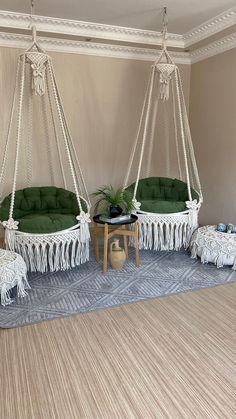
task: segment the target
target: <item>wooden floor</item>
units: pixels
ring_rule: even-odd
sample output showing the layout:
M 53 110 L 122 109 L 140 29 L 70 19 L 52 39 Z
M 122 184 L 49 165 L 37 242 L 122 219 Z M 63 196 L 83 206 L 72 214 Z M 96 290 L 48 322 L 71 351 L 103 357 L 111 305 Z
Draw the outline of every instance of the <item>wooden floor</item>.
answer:
M 140 418 L 144 419 L 155 418 L 212 418 L 234 418 L 235 360 L 235 345 L 233 325 L 235 326 L 235 303 L 236 283 L 199 291 L 77 316 L 16 329 L 0 330 L 0 378 L 1 382 L 0 401 L 0 419 L 27 419 L 40 418 L 44 419 L 117 418 Z

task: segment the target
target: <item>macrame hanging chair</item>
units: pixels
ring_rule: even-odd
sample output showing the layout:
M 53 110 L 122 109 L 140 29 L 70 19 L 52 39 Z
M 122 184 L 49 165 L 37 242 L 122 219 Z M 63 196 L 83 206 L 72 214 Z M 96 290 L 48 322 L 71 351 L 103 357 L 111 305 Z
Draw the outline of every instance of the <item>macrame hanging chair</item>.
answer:
M 161 52 L 159 57 L 152 66 L 136 137 L 130 157 L 127 171 L 124 182 L 124 188 L 133 193 L 133 201 L 139 225 L 139 245 L 141 249 L 168 250 L 178 250 L 182 247 L 188 248 L 192 233 L 198 227 L 198 212 L 203 201 L 201 187 L 193 147 L 181 79 L 179 70 L 173 61 L 166 47 L 167 31 L 167 17 L 165 8 L 163 22 L 163 43 Z M 136 181 L 130 185 L 131 180 Z
M 68 126 L 51 59 L 40 47 L 36 39 L 36 30 L 33 26 L 33 43 L 30 48 L 19 57 L 17 67 L 15 88 L 13 98 L 10 120 L 0 174 L 0 219 L 5 230 L 5 240 L 6 248 L 20 254 L 24 259 L 29 270 L 41 272 L 63 270 L 76 266 L 89 260 L 89 218 L 90 204 L 89 197 L 80 165 Z M 7 191 L 12 193 L 3 199 Z

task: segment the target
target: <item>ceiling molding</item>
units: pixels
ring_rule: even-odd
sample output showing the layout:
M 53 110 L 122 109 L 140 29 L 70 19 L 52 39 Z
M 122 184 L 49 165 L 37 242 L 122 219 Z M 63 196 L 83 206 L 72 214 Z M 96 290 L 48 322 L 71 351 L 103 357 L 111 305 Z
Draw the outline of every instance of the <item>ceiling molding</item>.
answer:
M 160 32 L 140 30 L 136 29 L 86 22 L 38 16 L 34 16 L 32 20 L 30 15 L 10 12 L 0 11 L 0 27 L 14 29 L 29 30 L 33 22 L 36 26 L 37 30 L 50 34 L 50 37 L 37 37 L 45 50 L 108 57 L 132 59 L 150 61 L 154 61 L 158 54 L 157 50 L 151 47 L 161 45 L 162 41 Z M 192 45 L 227 28 L 236 24 L 236 7 L 230 9 L 183 35 L 168 34 L 168 45 L 172 47 L 180 47 Z M 170 52 L 177 64 L 189 64 L 197 62 L 236 47 L 236 33 L 234 33 L 190 52 Z M 32 36 L 20 34 L 5 32 L 0 32 L 0 46 L 20 48 L 28 48 Z M 71 40 L 63 38 L 63 35 L 71 35 L 91 39 L 98 39 L 103 41 L 103 43 L 90 42 Z M 133 43 L 134 46 L 117 45 L 105 42 L 119 41 Z M 150 46 L 150 48 L 142 48 L 134 44 L 145 44 Z M 61 34 L 62 37 L 53 38 L 53 34 Z
M 231 8 L 207 21 L 183 35 L 184 42 L 185 48 L 195 44 L 228 28 L 236 24 L 236 6 Z
M 219 54 L 227 51 L 231 49 L 236 48 L 236 32 L 228 36 L 222 38 L 205 46 L 195 50 L 190 53 L 190 59 L 192 64 L 203 60 Z
M 156 49 L 125 46 L 90 42 L 78 41 L 47 37 L 38 37 L 38 41 L 41 47 L 48 51 L 62 52 L 97 56 L 104 57 L 114 58 L 135 59 L 133 60 L 153 61 L 157 58 L 159 53 Z M 31 36 L 0 32 L 0 46 L 19 48 L 25 49 L 29 47 L 31 40 Z M 190 54 L 186 52 L 171 52 L 174 61 L 178 64 L 191 64 L 190 59 Z
M 5 28 L 26 30 L 30 30 L 32 23 L 36 25 L 38 31 L 54 34 L 69 35 L 77 36 L 87 38 L 134 43 L 139 44 L 155 45 L 157 46 L 162 44 L 162 36 L 161 32 L 144 30 L 139 29 L 108 25 L 89 22 L 80 21 L 35 15 L 31 17 L 32 15 L 5 11 L 0 11 L 0 27 Z M 184 48 L 183 35 L 168 33 L 168 45 L 171 47 L 180 48 Z

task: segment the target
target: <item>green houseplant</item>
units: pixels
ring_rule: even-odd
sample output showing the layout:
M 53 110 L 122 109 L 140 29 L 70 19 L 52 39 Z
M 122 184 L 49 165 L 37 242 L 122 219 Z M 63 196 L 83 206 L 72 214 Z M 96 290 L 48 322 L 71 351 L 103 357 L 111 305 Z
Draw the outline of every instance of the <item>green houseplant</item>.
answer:
M 91 195 L 97 198 L 95 205 L 95 215 L 99 212 L 106 213 L 112 218 L 113 218 L 122 214 L 122 212 L 129 214 L 132 212 L 133 208 L 132 195 L 128 192 L 121 189 L 123 188 L 118 188 L 116 191 L 111 185 L 107 185 L 98 189 Z

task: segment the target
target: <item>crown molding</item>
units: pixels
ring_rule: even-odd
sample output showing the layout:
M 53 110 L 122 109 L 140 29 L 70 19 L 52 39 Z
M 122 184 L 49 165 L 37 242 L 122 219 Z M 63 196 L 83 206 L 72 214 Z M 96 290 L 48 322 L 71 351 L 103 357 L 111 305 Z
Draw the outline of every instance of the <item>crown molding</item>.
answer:
M 73 36 L 96 39 L 113 42 L 127 42 L 135 44 L 140 44 L 160 46 L 162 43 L 162 37 L 161 32 L 144 30 L 111 25 L 100 24 L 96 23 L 64 19 L 51 17 L 26 14 L 4 11 L 0 11 L 0 27 L 14 29 L 29 30 L 34 23 L 38 31 L 50 34 L 59 34 L 63 36 Z M 216 16 L 188 32 L 182 35 L 170 33 L 168 35 L 168 47 L 185 49 L 236 24 L 236 6 Z
M 236 48 L 236 32 L 228 36 L 222 38 L 205 46 L 190 52 L 190 59 L 192 64 L 214 56 L 227 51 L 231 49 Z
M 38 41 L 41 47 L 47 51 L 51 51 L 68 53 L 90 55 L 104 57 L 114 58 L 135 59 L 133 60 L 153 61 L 157 58 L 159 53 L 156 49 L 125 46 L 90 42 L 78 41 L 47 37 L 38 37 Z M 0 46 L 24 49 L 28 48 L 31 42 L 31 36 L 0 32 Z M 178 64 L 190 64 L 190 55 L 186 52 L 171 52 L 174 61 Z
M 183 37 L 185 48 L 186 48 L 199 42 L 222 31 L 223 30 L 228 28 L 236 24 L 236 6 L 231 8 L 209 20 L 198 26 L 194 28 L 190 31 L 184 34 Z
M 38 31 L 44 32 L 46 33 L 66 35 L 88 38 L 92 38 L 104 40 L 126 42 L 140 44 L 155 45 L 157 46 L 162 44 L 162 36 L 161 32 L 144 30 L 132 28 L 108 25 L 88 22 L 64 19 L 51 17 L 25 14 L 5 11 L 0 11 L 0 27 L 6 28 L 26 30 L 30 30 L 31 26 L 35 25 Z M 184 48 L 183 35 L 168 33 L 168 46 L 176 48 Z

